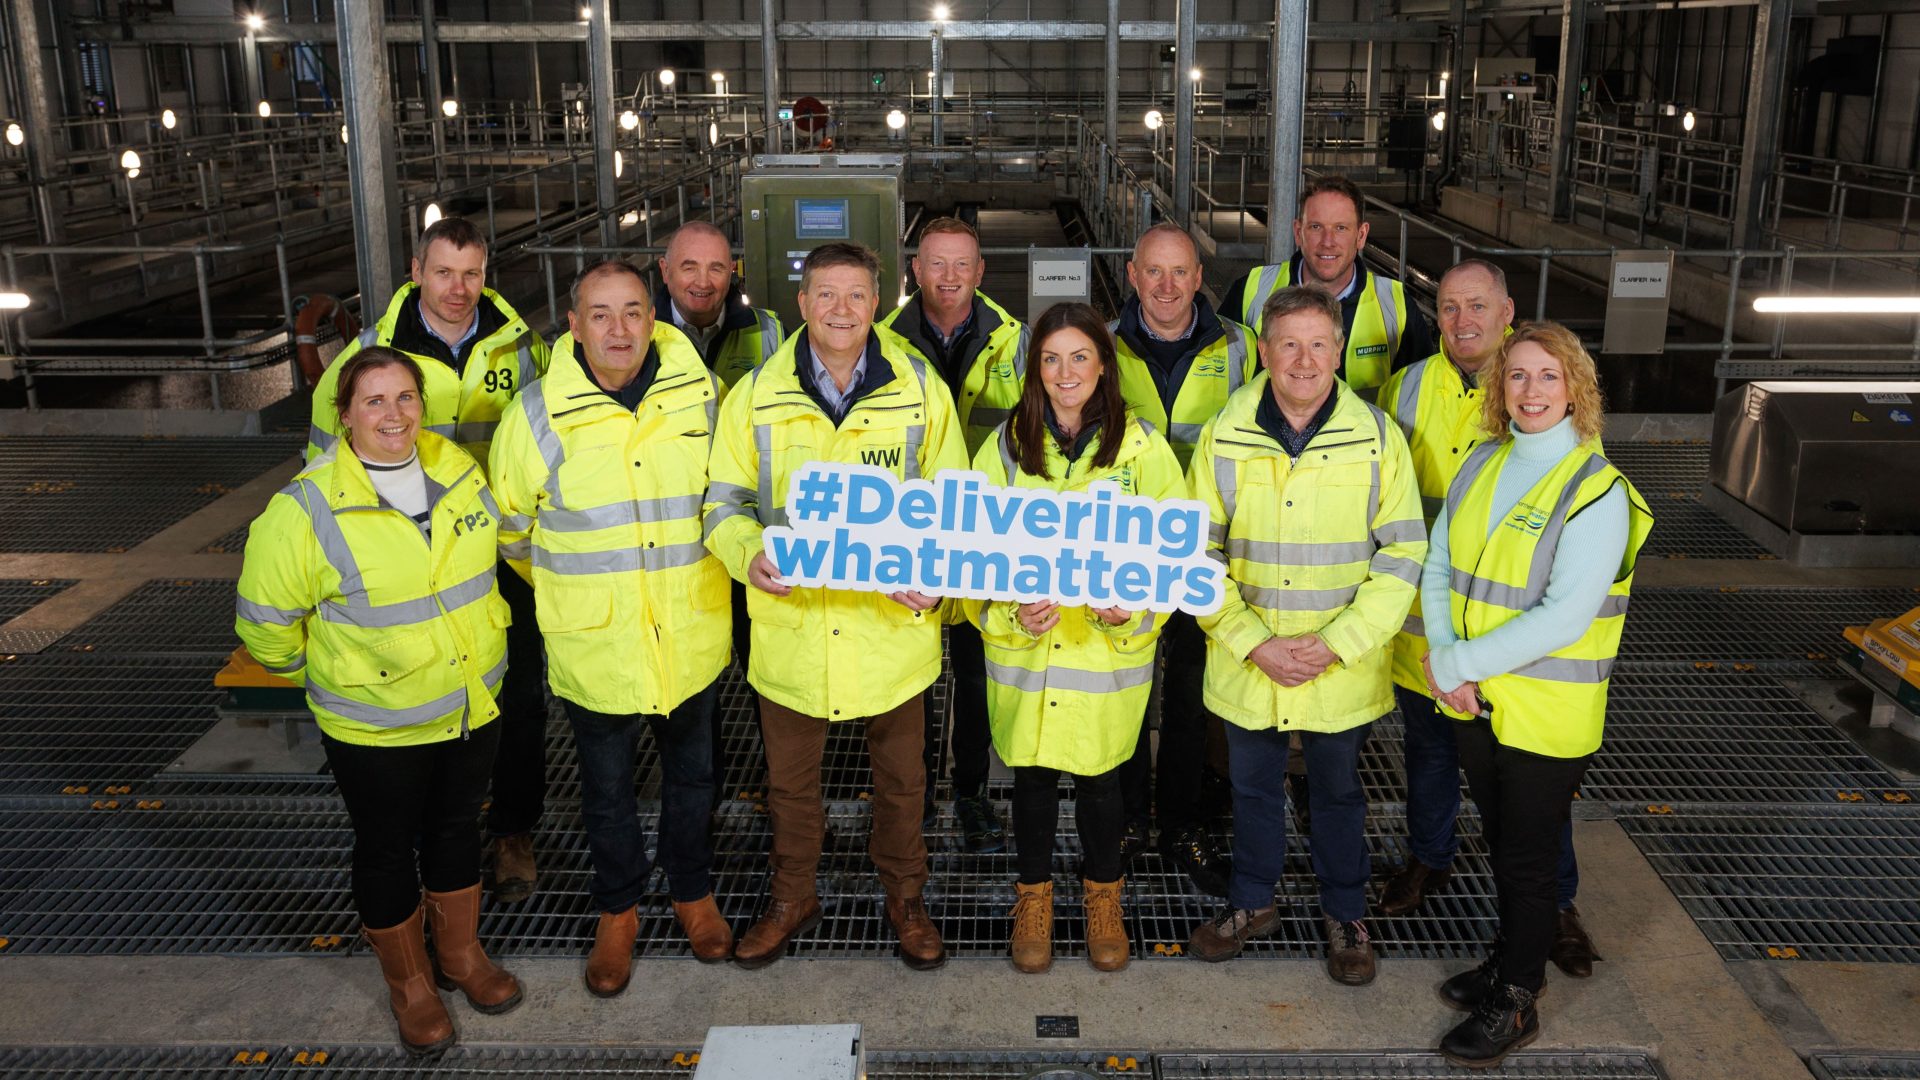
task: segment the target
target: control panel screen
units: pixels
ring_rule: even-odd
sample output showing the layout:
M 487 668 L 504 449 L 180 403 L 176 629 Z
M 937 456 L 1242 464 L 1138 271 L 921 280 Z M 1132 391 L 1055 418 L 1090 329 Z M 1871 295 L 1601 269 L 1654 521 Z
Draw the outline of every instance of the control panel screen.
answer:
M 836 199 L 797 198 L 794 204 L 795 238 L 806 240 L 832 240 L 849 238 L 849 199 Z

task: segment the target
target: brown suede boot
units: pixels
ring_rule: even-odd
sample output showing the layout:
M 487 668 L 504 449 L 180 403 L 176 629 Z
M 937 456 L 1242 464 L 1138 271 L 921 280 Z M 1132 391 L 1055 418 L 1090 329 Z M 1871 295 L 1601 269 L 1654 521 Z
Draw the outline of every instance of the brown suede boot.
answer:
M 584 979 L 589 992 L 597 997 L 608 998 L 620 994 L 627 986 L 631 976 L 634 948 L 638 930 L 637 908 L 630 907 L 620 913 L 602 913 L 599 917 L 594 943 L 587 962 Z
M 885 901 L 886 920 L 898 938 L 898 954 L 905 964 L 915 970 L 930 970 L 942 966 L 948 957 L 941 935 L 927 913 L 922 896 L 900 897 L 888 895 Z
M 1127 966 L 1130 958 L 1130 944 L 1124 921 L 1122 895 L 1124 882 L 1123 878 L 1110 883 L 1099 883 L 1083 880 L 1087 954 L 1090 963 L 1098 971 L 1118 971 Z
M 696 959 L 704 963 L 720 963 L 732 958 L 735 942 L 734 933 L 719 911 L 713 895 L 709 893 L 706 897 L 696 901 L 683 903 L 675 900 L 673 907 L 678 922 L 689 941 Z
M 1050 969 L 1053 960 L 1051 935 L 1053 926 L 1053 885 L 1051 881 L 1031 885 L 1015 881 L 1017 899 L 1011 913 L 1013 925 L 1010 941 L 1010 950 L 1013 966 L 1022 973 L 1041 973 Z
M 418 1056 L 436 1053 L 454 1045 L 456 1035 L 448 1013 L 433 984 L 423 933 L 423 919 L 417 908 L 405 922 L 393 927 L 379 930 L 366 928 L 364 932 L 377 957 L 390 994 L 390 1006 L 397 1023 L 401 1042 L 409 1053 Z
M 434 937 L 435 951 L 443 990 L 461 989 L 471 1007 L 485 1014 L 500 1014 L 511 1010 L 522 1001 L 522 993 L 518 981 L 488 958 L 478 942 L 477 933 L 481 895 L 481 886 L 477 883 L 462 890 L 446 893 L 427 892 L 425 905 Z

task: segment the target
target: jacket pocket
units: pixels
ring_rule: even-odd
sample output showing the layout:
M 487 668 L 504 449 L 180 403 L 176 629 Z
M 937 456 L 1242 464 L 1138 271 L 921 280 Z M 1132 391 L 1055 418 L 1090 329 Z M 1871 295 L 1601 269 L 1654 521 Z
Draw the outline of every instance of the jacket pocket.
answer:
M 396 682 L 433 662 L 440 651 L 430 630 L 419 629 L 358 649 L 348 651 L 340 655 L 335 665 L 334 677 L 340 685 L 349 687 L 387 685 Z
M 610 589 L 561 586 L 555 585 L 536 591 L 536 617 L 542 633 L 555 634 L 604 628 L 611 623 L 613 611 L 613 595 Z
M 806 612 L 806 605 L 802 598 L 808 590 L 796 589 L 787 597 L 777 597 L 749 584 L 745 589 L 748 599 L 748 614 L 753 623 L 785 628 L 797 628 L 803 625 Z

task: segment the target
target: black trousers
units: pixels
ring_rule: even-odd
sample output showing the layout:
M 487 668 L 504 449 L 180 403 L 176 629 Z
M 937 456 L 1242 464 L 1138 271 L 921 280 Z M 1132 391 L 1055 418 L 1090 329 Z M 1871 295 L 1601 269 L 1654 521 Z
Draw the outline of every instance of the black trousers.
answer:
M 500 692 L 499 749 L 492 776 L 492 801 L 487 813 L 487 835 L 501 837 L 532 831 L 543 813 L 546 789 L 546 753 L 547 713 L 545 695 L 544 641 L 538 627 L 532 587 L 503 563 L 498 570 L 498 590 L 512 611 L 512 624 L 507 632 L 507 669 Z
M 502 733 L 503 721 L 498 719 L 470 732 L 469 737 L 414 746 L 382 747 L 349 744 L 322 734 L 323 747 L 353 826 L 352 887 L 356 908 L 364 927 L 383 930 L 407 920 L 419 906 L 422 886 L 432 892 L 454 892 L 480 883 L 481 839 L 476 823 Z
M 1203 701 L 1206 635 L 1191 615 L 1179 611 L 1167 616 L 1160 644 L 1165 656 L 1157 762 L 1152 753 L 1152 739 L 1145 716 L 1134 757 L 1121 766 L 1126 819 L 1143 824 L 1156 817 L 1163 834 L 1202 824 L 1201 783 L 1207 760 L 1207 735 L 1211 717 Z
M 1012 809 L 1019 882 L 1030 885 L 1052 881 L 1051 865 L 1058 819 L 1060 770 L 1037 766 L 1013 768 L 1015 786 Z M 1074 776 L 1076 825 L 1084 850 L 1081 873 L 1086 880 L 1101 883 L 1117 881 L 1122 875 L 1120 848 L 1125 823 L 1124 804 L 1120 789 L 1121 766 L 1095 776 Z
M 946 627 L 946 640 L 954 683 L 954 692 L 948 718 L 953 756 L 953 792 L 958 797 L 982 792 L 989 778 L 991 737 L 988 721 L 984 648 L 978 629 L 969 622 Z M 928 711 L 925 731 L 927 790 L 931 794 L 935 789 L 942 763 L 943 746 L 936 737 L 932 711 Z
M 1591 755 L 1573 759 L 1547 757 L 1503 745 L 1495 738 L 1489 720 L 1454 724 L 1461 765 L 1481 818 L 1483 835 L 1490 850 L 1502 939 L 1500 978 L 1534 993 L 1540 990 L 1558 919 L 1559 870 L 1565 829 L 1570 820 L 1573 797 L 1591 761 Z

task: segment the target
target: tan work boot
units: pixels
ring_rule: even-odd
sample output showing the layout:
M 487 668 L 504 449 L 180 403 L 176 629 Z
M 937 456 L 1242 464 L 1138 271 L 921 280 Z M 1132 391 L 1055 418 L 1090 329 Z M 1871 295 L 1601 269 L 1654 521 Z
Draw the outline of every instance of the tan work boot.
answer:
M 468 888 L 448 893 L 426 892 L 425 905 L 433 935 L 441 988 L 462 990 L 470 1006 L 485 1014 L 502 1014 L 514 1008 L 523 1000 L 518 980 L 489 959 L 476 938 L 482 888 L 477 882 Z
M 709 893 L 705 898 L 690 902 L 673 902 L 673 908 L 678 922 L 690 943 L 695 957 L 702 963 L 720 963 L 732 958 L 735 940 L 732 930 L 719 911 L 713 894 Z
M 588 958 L 584 978 L 588 991 L 596 997 L 610 998 L 624 991 L 630 980 L 638 927 L 636 906 L 617 913 L 602 913 L 599 917 L 593 946 Z
M 947 953 L 939 930 L 931 920 L 922 896 L 900 897 L 889 895 L 885 901 L 885 915 L 898 940 L 898 955 L 907 966 L 915 970 L 931 970 L 946 963 Z
M 400 1040 L 410 1055 L 423 1056 L 441 1051 L 455 1044 L 456 1034 L 449 1015 L 435 988 L 426 951 L 421 913 L 417 908 L 403 923 L 387 929 L 363 929 L 377 957 L 390 994 L 390 1007 L 397 1022 Z
M 515 903 L 526 900 L 534 891 L 537 875 L 531 832 L 499 837 L 493 841 L 493 899 L 499 903 Z
M 1124 922 L 1122 898 L 1124 878 L 1108 883 L 1099 883 L 1083 880 L 1087 954 L 1090 963 L 1098 971 L 1118 971 L 1127 966 L 1130 958 L 1130 942 Z
M 1022 973 L 1041 973 L 1050 969 L 1052 961 L 1053 885 L 1051 881 L 1031 885 L 1015 881 L 1016 901 L 1011 913 L 1012 923 L 1010 950 L 1013 966 Z

